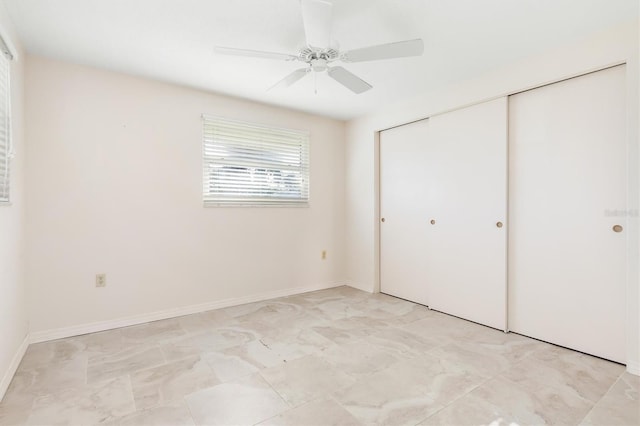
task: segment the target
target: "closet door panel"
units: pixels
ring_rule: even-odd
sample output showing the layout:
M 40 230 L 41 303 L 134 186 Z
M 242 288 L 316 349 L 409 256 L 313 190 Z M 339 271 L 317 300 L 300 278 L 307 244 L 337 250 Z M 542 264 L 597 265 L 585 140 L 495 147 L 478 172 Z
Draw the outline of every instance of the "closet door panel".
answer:
M 506 97 L 436 116 L 430 119 L 429 155 L 431 159 L 428 175 L 428 218 L 436 223 L 428 226 L 426 257 L 429 267 L 426 271 L 431 308 L 496 328 L 506 329 L 506 238 L 507 152 L 507 106 Z
M 428 301 L 425 277 L 425 255 L 427 223 L 425 213 L 427 201 L 425 197 L 425 178 L 427 157 L 428 119 L 380 132 L 380 205 L 381 217 L 385 221 L 380 223 L 380 269 L 381 291 L 388 294 L 426 305 Z
M 625 89 L 624 66 L 619 66 L 511 96 L 509 101 L 510 135 L 509 327 L 512 331 L 616 361 L 625 361 L 624 318 L 625 314 L 626 232 L 626 201 L 627 187 L 625 125 Z M 622 226 L 622 232 L 613 232 L 614 225 Z

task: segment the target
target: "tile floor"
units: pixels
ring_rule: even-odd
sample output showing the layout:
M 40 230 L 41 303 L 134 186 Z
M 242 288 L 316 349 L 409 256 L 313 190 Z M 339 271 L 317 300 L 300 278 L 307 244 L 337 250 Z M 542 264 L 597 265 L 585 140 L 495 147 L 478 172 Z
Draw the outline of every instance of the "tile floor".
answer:
M 117 425 L 400 425 L 529 424 L 640 425 L 638 393 L 640 378 L 626 373 L 623 366 L 513 334 L 507 334 L 436 312 L 406 301 L 381 294 L 373 295 L 345 287 L 261 302 L 30 346 L 4 400 L 0 404 L 0 425 L 100 424 Z

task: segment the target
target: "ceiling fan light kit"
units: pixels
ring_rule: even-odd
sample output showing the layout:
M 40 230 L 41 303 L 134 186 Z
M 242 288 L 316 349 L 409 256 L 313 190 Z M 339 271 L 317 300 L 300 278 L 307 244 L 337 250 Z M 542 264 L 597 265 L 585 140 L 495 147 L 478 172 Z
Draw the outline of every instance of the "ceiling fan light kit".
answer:
M 348 62 L 361 62 L 419 56 L 423 55 L 424 45 L 422 39 L 409 40 L 361 48 L 343 52 L 331 46 L 330 40 L 332 16 L 332 3 L 326 0 L 300 0 L 306 42 L 306 46 L 296 55 L 262 51 L 216 46 L 215 51 L 221 54 L 287 61 L 298 61 L 308 64 L 305 68 L 297 69 L 268 89 L 289 87 L 311 72 L 320 73 L 326 72 L 328 76 L 354 93 L 359 94 L 371 89 L 371 85 L 341 66 L 328 66 L 336 61 Z

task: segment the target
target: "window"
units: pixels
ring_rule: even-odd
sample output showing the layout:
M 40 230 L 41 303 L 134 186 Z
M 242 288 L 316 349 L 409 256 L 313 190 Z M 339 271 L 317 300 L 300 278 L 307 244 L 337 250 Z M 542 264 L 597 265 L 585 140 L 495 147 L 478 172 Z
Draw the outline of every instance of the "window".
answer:
M 211 205 L 280 206 L 307 206 L 309 197 L 309 132 L 276 128 L 217 117 L 203 116 L 203 196 L 205 204 Z
M 10 93 L 10 61 L 13 57 L 1 36 L 0 38 L 0 48 L 3 52 L 0 55 L 0 203 L 6 203 L 10 201 L 10 160 L 12 156 L 10 125 L 10 108 L 11 104 Z

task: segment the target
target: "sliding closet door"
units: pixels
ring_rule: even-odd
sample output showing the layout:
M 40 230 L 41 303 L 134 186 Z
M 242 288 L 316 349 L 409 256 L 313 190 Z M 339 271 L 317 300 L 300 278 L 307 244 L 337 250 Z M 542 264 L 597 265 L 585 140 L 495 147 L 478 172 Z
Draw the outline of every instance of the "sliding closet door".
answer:
M 509 327 L 512 331 L 609 359 L 622 362 L 625 358 L 624 320 L 625 316 L 626 226 L 626 197 L 627 189 L 625 127 L 625 67 L 619 66 L 512 96 L 509 100 L 510 133 L 509 250 Z
M 425 178 L 427 155 L 428 121 L 424 120 L 381 132 L 380 137 L 380 208 L 381 212 L 380 235 L 380 269 L 381 291 L 388 294 L 423 304 L 428 304 L 425 277 L 425 254 L 427 223 L 426 215 Z
M 505 97 L 496 100 L 458 110 L 430 118 L 430 131 L 428 149 L 427 192 L 427 217 L 429 224 L 426 234 L 427 246 L 425 254 L 429 306 L 433 309 L 500 329 L 506 329 L 506 275 L 507 139 L 507 102 Z

